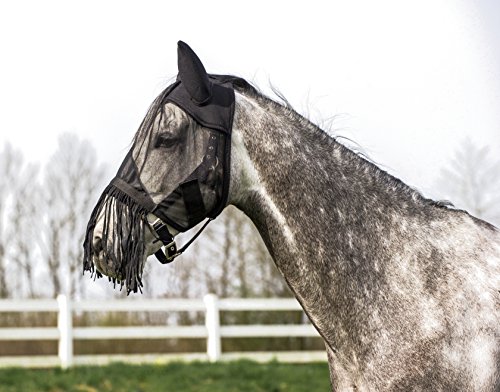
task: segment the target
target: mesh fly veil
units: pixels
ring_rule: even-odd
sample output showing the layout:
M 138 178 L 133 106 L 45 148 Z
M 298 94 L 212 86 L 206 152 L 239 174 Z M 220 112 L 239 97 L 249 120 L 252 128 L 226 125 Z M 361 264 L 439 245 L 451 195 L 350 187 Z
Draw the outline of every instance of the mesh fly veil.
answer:
M 179 42 L 179 79 L 158 96 L 151 106 L 136 135 L 131 148 L 114 178 L 104 191 L 93 211 L 88 224 L 84 245 L 84 271 L 89 271 L 96 277 L 103 276 L 95 269 L 94 258 L 99 251 L 106 264 L 102 272 L 112 277 L 113 282 L 125 286 L 128 292 L 141 290 L 142 285 L 141 278 L 145 256 L 144 230 L 148 230 L 147 215 L 152 214 L 179 232 L 187 231 L 206 218 L 215 218 L 226 205 L 229 182 L 230 137 L 234 110 L 234 95 L 233 82 L 240 79 L 228 76 L 207 75 L 200 61 L 186 44 Z M 94 230 L 98 221 L 102 224 L 101 249 L 94 249 Z

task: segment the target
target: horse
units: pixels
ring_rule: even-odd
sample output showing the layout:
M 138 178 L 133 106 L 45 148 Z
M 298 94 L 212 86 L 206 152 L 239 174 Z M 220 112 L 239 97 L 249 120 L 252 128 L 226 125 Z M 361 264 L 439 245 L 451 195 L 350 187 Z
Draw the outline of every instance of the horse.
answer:
M 99 200 L 89 220 L 84 247 L 84 269 L 99 277 L 104 274 L 131 291 L 140 290 L 142 283 L 140 278 L 148 255 L 155 254 L 161 262 L 168 263 L 183 252 L 175 246 L 175 236 L 203 221 L 213 219 L 229 204 L 236 206 L 250 218 L 258 230 L 277 267 L 325 343 L 333 391 L 500 391 L 500 233 L 497 228 L 465 212 L 429 199 L 342 144 L 288 106 L 267 97 L 243 79 L 232 76 L 207 74 L 201 60 L 187 44 L 178 41 L 178 78 L 153 103 L 135 136 L 131 149 L 118 172 Z

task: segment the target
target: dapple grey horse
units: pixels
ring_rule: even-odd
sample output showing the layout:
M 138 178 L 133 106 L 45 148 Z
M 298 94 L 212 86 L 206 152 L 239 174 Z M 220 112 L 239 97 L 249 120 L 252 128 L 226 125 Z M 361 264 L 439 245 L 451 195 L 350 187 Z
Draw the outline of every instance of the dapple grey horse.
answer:
M 332 389 L 338 391 L 500 391 L 500 233 L 497 228 L 468 214 L 425 198 L 419 193 L 346 147 L 290 108 L 268 98 L 240 79 L 234 79 L 234 115 L 232 123 L 229 186 L 226 204 L 232 204 L 248 215 L 259 231 L 274 261 L 312 322 L 324 339 L 329 360 Z M 189 126 L 197 132 L 206 132 L 206 128 L 174 103 L 157 101 L 147 115 L 152 119 L 149 137 L 179 132 Z M 111 235 L 103 240 L 103 223 L 114 225 L 113 214 L 106 219 L 102 211 L 89 228 L 88 250 L 90 255 L 85 268 L 123 279 L 114 272 L 117 258 L 107 258 L 103 248 L 116 246 Z M 150 154 L 135 154 L 135 164 L 150 173 L 140 177 L 145 189 L 158 189 L 158 177 L 154 173 L 165 175 L 176 165 L 174 152 L 163 149 Z M 133 238 L 143 243 L 139 269 L 143 268 L 147 256 L 157 251 L 161 245 L 150 230 L 144 230 L 143 238 Z M 116 203 L 111 196 L 101 201 L 112 211 Z M 184 83 L 205 83 L 207 75 L 199 75 L 199 80 Z M 134 146 L 144 136 L 139 129 Z M 195 72 L 203 73 L 205 69 L 194 66 Z M 125 235 L 117 227 L 114 236 Z M 158 121 L 159 112 L 165 117 Z

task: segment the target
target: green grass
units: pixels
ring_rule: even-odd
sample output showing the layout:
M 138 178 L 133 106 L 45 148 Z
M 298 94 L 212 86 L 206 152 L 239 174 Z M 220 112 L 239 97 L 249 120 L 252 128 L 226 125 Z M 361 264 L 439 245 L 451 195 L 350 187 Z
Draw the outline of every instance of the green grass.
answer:
M 30 369 L 16 368 L 0 369 L 0 392 L 20 391 L 25 392 L 36 391 L 65 392 L 69 391 L 82 392 L 113 391 L 142 392 L 167 391 L 184 392 L 236 392 L 240 391 L 251 392 L 313 392 L 330 390 L 328 367 L 327 363 L 289 364 L 271 362 L 262 364 L 246 360 L 225 363 L 213 364 L 201 362 L 189 363 L 172 363 L 164 365 L 147 365 L 137 366 L 118 363 L 101 367 L 76 367 L 70 370 L 52 369 Z

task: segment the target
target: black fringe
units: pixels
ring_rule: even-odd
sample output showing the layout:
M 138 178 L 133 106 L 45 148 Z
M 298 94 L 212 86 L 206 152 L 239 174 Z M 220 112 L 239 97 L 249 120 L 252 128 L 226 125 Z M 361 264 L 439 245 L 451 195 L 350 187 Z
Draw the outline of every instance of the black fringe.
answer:
M 131 197 L 112 185 L 108 185 L 95 206 L 88 223 L 84 245 L 83 271 L 90 271 L 92 278 L 101 278 L 102 274 L 96 270 L 93 260 L 93 244 L 94 230 L 98 217 L 102 214 L 104 218 L 104 226 L 102 236 L 102 240 L 104 256 L 113 267 L 111 280 L 115 285 L 119 284 L 121 290 L 124 285 L 128 293 L 142 291 L 143 284 L 141 278 L 144 265 L 145 245 L 144 239 L 145 223 L 147 211 L 135 202 Z

